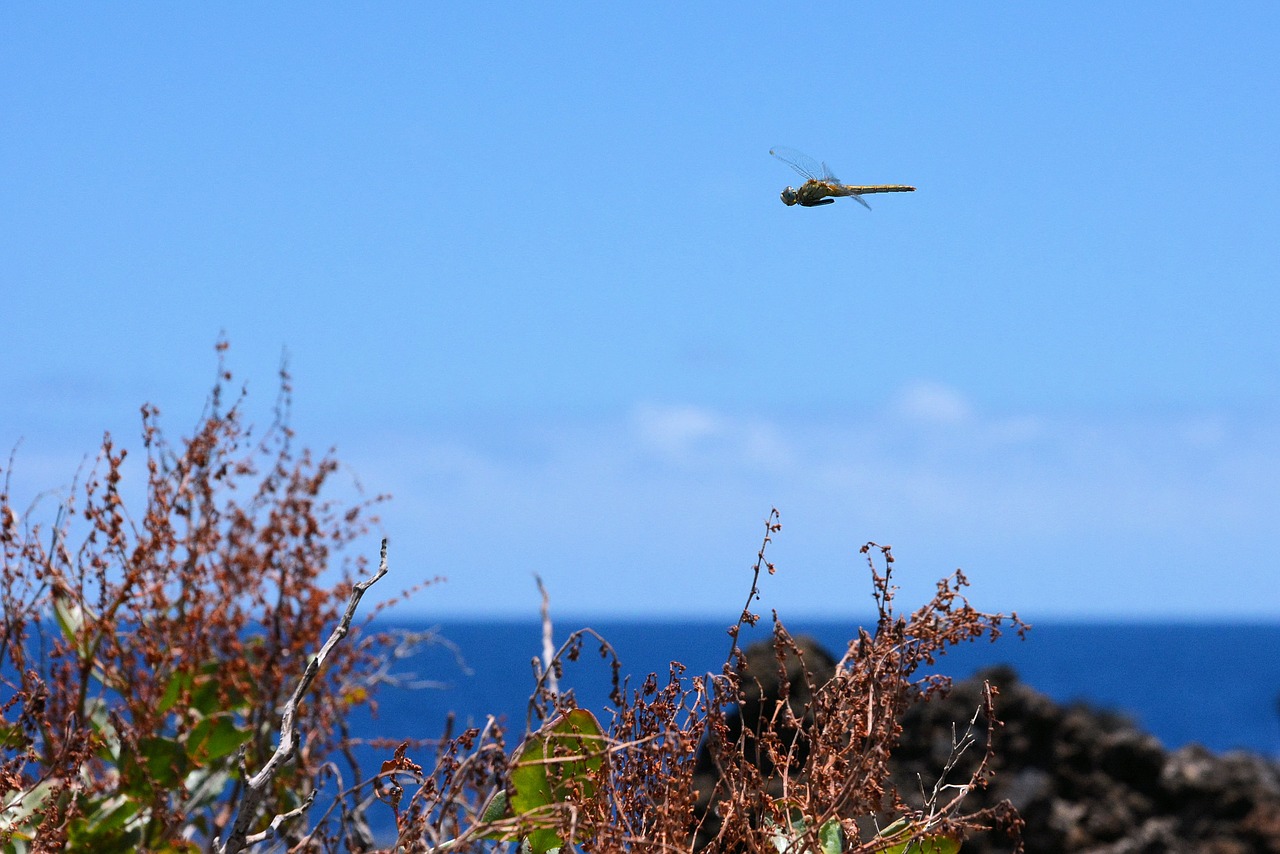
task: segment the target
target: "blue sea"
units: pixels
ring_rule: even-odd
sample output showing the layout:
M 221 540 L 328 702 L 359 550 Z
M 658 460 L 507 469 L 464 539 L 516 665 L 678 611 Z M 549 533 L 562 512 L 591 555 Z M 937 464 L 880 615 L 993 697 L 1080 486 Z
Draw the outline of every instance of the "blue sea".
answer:
M 940 661 L 936 671 L 960 679 L 995 663 L 1011 663 L 1025 683 L 1060 702 L 1080 701 L 1123 712 L 1172 749 L 1195 741 L 1217 752 L 1238 748 L 1280 757 L 1280 624 L 1036 624 L 1023 641 L 1013 634 L 952 648 Z M 523 730 L 534 677 L 530 661 L 541 652 L 541 628 L 535 621 L 511 622 L 381 623 L 380 627 L 419 630 L 432 627 L 456 649 L 434 644 L 396 663 L 394 670 L 441 687 L 381 688 L 378 718 L 354 720 L 355 734 L 362 737 L 433 737 L 439 735 L 448 712 L 455 712 L 459 725 L 483 721 L 488 713 L 505 717 L 508 731 L 517 737 Z M 592 627 L 610 642 L 635 686 L 651 671 L 665 677 L 672 661 L 685 663 L 689 675 L 720 671 L 728 651 L 727 623 L 596 620 L 557 620 L 555 631 L 557 644 L 576 628 Z M 560 688 L 574 688 L 580 705 L 606 710 L 609 670 L 597 654 L 599 644 L 588 639 L 579 662 L 568 664 Z M 789 622 L 792 634 L 810 634 L 839 657 L 856 631 L 856 622 Z M 743 645 L 768 636 L 770 628 L 763 619 L 757 628 L 743 631 Z
M 1012 665 L 1025 683 L 1063 704 L 1077 700 L 1124 713 L 1171 749 L 1195 742 L 1219 752 L 1240 748 L 1280 758 L 1280 624 L 1036 624 L 1023 641 L 1013 634 L 951 648 L 934 669 L 958 680 L 999 662 Z M 536 622 L 449 622 L 431 625 L 388 621 L 378 627 L 417 630 L 435 628 L 448 645 L 431 645 L 397 662 L 393 672 L 440 684 L 432 687 L 384 687 L 378 692 L 379 713 L 375 719 L 363 714 L 352 720 L 354 736 L 366 738 L 438 738 L 450 711 L 456 715 L 455 734 L 470 723 L 482 724 L 489 713 L 505 718 L 510 748 L 523 734 L 534 677 L 531 662 L 541 651 L 541 626 Z M 686 664 L 686 676 L 720 671 L 730 646 L 726 623 L 559 619 L 554 629 L 557 644 L 571 631 L 589 626 L 610 641 L 634 687 L 651 671 L 665 677 L 673 660 Z M 594 640 L 585 641 L 579 662 L 568 664 L 559 688 L 575 690 L 579 704 L 606 713 L 610 671 Z M 810 634 L 839 658 L 857 629 L 857 622 L 788 622 L 792 634 Z M 357 752 L 365 777 L 376 771 L 391 751 L 362 748 Z M 394 833 L 390 815 L 376 808 L 370 818 L 379 837 Z M 768 637 L 771 628 L 763 619 L 758 627 L 743 632 L 742 645 Z

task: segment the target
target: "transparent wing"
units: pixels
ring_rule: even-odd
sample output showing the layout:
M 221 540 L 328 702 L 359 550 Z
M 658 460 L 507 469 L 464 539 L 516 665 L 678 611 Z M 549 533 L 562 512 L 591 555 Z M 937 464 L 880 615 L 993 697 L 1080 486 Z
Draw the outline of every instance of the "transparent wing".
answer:
M 851 197 L 870 211 L 871 207 L 860 194 L 854 194 Z
M 798 173 L 807 179 L 836 183 L 840 180 L 833 175 L 825 163 L 820 163 L 807 155 L 796 150 L 784 147 L 775 147 L 770 150 L 770 154 L 790 166 Z

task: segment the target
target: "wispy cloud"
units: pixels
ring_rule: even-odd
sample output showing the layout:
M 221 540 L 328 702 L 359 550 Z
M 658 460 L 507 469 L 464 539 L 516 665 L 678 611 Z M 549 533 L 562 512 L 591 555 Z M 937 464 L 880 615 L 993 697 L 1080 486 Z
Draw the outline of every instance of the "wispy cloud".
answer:
M 927 382 L 916 382 L 901 390 L 894 400 L 892 408 L 906 418 L 924 423 L 960 425 L 969 420 L 973 414 L 971 405 L 958 391 L 937 383 Z
M 434 519 L 430 537 L 400 536 L 404 550 L 430 555 L 455 581 L 440 603 L 449 608 L 510 610 L 530 603 L 525 576 L 536 567 L 559 590 L 560 606 L 579 611 L 703 611 L 738 595 L 744 564 L 754 555 L 760 521 L 772 504 L 783 509 L 785 527 L 774 548 L 794 574 L 773 586 L 777 603 L 807 613 L 851 610 L 865 605 L 855 549 L 866 538 L 891 541 L 916 565 L 903 584 L 926 584 L 959 564 L 971 570 L 991 606 L 1057 614 L 1280 614 L 1274 593 L 1274 521 L 1280 508 L 1280 438 L 1266 419 L 1217 413 L 1109 417 L 1036 413 L 987 414 L 951 387 L 922 382 L 904 389 L 880 410 L 820 418 L 770 418 L 685 404 L 642 404 L 627 413 L 596 421 L 529 423 L 493 431 L 483 441 L 445 430 L 395 438 L 396 452 L 366 446 L 354 462 L 368 480 L 389 485 L 398 498 L 387 516 L 392 533 L 417 530 L 413 518 Z
M 763 607 L 804 614 L 864 612 L 869 604 L 858 546 L 868 538 L 895 544 L 906 599 L 926 595 L 933 580 L 960 565 L 972 574 L 978 605 L 1060 616 L 1280 616 L 1276 584 L 1280 500 L 1280 431 L 1274 414 L 1218 412 L 1123 414 L 987 411 L 956 389 L 933 381 L 904 386 L 880 406 L 818 417 L 721 410 L 692 403 L 647 402 L 597 419 L 529 416 L 370 435 L 365 431 L 339 440 L 339 455 L 369 491 L 395 494 L 382 514 L 402 583 L 443 573 L 452 583 L 426 592 L 410 606 L 431 613 L 529 611 L 534 602 L 529 574 L 536 570 L 548 580 L 560 609 L 582 612 L 727 613 L 739 606 L 767 511 L 775 505 L 783 512 L 784 529 L 771 547 L 782 573 L 768 583 Z M 83 435 L 62 451 L 53 436 L 44 435 L 18 449 L 13 496 L 22 509 L 40 490 L 66 487 L 84 460 Z

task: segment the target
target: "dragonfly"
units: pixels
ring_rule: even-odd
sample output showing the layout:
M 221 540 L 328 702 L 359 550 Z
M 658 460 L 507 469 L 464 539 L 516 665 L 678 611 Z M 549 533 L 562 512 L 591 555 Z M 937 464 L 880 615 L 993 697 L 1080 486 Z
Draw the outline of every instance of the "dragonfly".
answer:
M 845 185 L 833 174 L 825 163 L 820 163 L 798 151 L 782 147 L 776 147 L 770 150 L 770 154 L 788 165 L 807 180 L 798 189 L 788 186 L 781 192 L 781 200 L 788 206 L 798 205 L 809 207 L 834 203 L 836 197 L 851 197 L 869 210 L 871 206 L 861 197 L 865 194 L 899 192 L 914 192 L 916 187 L 904 185 Z

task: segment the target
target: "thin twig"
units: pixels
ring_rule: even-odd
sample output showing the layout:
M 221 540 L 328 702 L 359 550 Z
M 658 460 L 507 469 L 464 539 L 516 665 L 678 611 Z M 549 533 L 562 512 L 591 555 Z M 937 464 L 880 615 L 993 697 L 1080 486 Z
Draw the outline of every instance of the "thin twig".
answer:
M 726 664 L 726 668 L 734 663 L 735 655 L 739 653 L 739 635 L 743 624 L 754 626 L 760 617 L 750 612 L 751 603 L 759 598 L 758 584 L 762 568 L 772 575 L 775 571 L 774 565 L 766 560 L 765 554 L 773 534 L 781 528 L 779 511 L 772 507 L 765 524 L 765 533 L 753 569 L 753 579 L 747 599 L 736 623 L 729 631 L 731 638 L 731 646 Z

